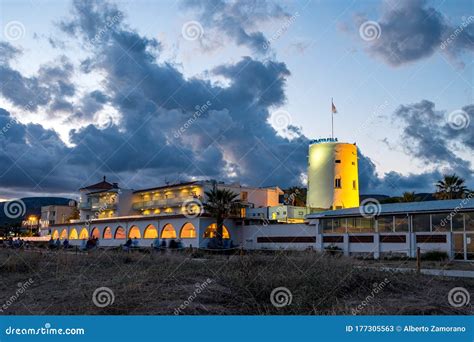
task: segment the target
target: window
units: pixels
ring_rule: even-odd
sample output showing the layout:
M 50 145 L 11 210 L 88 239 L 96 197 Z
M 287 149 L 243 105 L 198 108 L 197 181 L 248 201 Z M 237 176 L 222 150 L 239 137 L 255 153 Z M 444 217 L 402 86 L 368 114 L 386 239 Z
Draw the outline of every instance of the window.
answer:
M 393 232 L 393 216 L 381 216 L 383 217 L 379 217 L 377 221 L 378 225 L 378 231 L 381 232 Z
M 144 232 L 144 238 L 147 239 L 154 239 L 158 237 L 158 233 L 156 227 L 152 225 L 151 224 L 147 226 Z
M 333 231 L 332 226 L 332 219 L 320 219 L 320 221 L 321 231 L 324 233 L 330 233 Z
M 397 215 L 399 216 L 395 216 L 395 232 L 408 232 L 408 217 L 405 215 Z
M 345 233 L 346 231 L 346 219 L 333 219 L 333 232 L 341 233 Z
M 244 191 L 242 191 L 241 194 L 241 200 L 243 201 L 247 201 L 248 199 L 248 192 Z
M 356 190 L 356 180 L 353 180 L 352 184 L 353 190 Z
M 176 232 L 174 228 L 171 224 L 166 224 L 163 229 L 161 234 L 161 238 L 164 239 L 175 239 L 177 236 Z
M 349 233 L 362 232 L 374 232 L 375 230 L 375 222 L 374 218 L 368 218 L 359 217 L 355 218 L 348 218 L 347 221 L 347 225 L 348 231 Z
M 452 218 L 452 230 L 455 231 L 463 231 L 464 229 L 464 215 L 460 213 L 456 213 Z
M 474 213 L 466 213 L 464 214 L 465 222 L 465 230 L 468 231 L 474 231 Z
M 136 226 L 132 226 L 129 231 L 128 236 L 129 238 L 133 239 L 137 238 L 137 239 L 141 238 L 141 236 L 140 229 Z
M 341 163 L 341 160 L 335 160 L 335 163 Z
M 425 232 L 430 231 L 430 215 L 428 214 L 422 214 L 418 215 L 414 215 L 413 218 L 413 232 Z
M 185 223 L 181 229 L 180 236 L 180 238 L 196 238 L 197 236 L 196 230 L 194 226 L 191 223 L 187 222 L 189 223 Z
M 431 217 L 432 226 L 432 230 L 433 232 L 442 231 L 450 231 L 451 220 L 448 213 L 445 214 L 433 214 Z
M 351 162 L 351 164 L 355 166 L 355 162 Z
M 336 178 L 335 181 L 335 188 L 341 188 L 341 180 L 340 178 Z
M 215 238 L 217 234 L 217 225 L 214 223 L 207 227 L 204 234 L 204 238 Z M 224 225 L 223 227 L 222 238 L 225 239 L 230 239 L 230 235 L 226 227 Z

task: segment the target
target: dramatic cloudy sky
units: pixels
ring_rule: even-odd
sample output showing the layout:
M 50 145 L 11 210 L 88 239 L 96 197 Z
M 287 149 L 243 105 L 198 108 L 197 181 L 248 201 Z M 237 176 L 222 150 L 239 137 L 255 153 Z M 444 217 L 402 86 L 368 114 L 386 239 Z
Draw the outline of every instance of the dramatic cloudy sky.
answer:
M 443 173 L 454 172 L 462 176 L 473 186 L 474 113 L 473 86 L 474 14 L 472 1 L 299 1 L 295 2 L 253 1 L 126 1 L 112 2 L 78 1 L 1 0 L 0 5 L 0 199 L 39 195 L 74 195 L 77 188 L 97 181 L 104 175 L 124 187 L 138 188 L 191 179 L 216 179 L 256 186 L 278 185 L 282 187 L 305 184 L 308 140 L 331 135 L 330 103 L 332 96 L 339 112 L 335 117 L 335 133 L 340 141 L 356 142 L 360 152 L 360 184 L 362 193 L 399 194 L 404 191 L 433 191 L 433 184 Z

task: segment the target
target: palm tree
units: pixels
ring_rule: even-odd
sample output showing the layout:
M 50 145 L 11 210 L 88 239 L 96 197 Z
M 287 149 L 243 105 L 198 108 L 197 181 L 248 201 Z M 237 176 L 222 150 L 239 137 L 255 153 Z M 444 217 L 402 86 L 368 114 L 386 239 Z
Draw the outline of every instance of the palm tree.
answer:
M 434 196 L 439 199 L 457 199 L 462 198 L 468 193 L 468 189 L 464 184 L 465 180 L 459 177 L 454 174 L 450 175 L 444 175 L 442 180 L 441 180 L 436 183 L 437 191 Z
M 288 205 L 297 206 L 306 206 L 306 189 L 301 187 L 295 186 L 294 186 L 284 190 L 284 203 Z
M 218 189 L 216 184 L 214 183 L 213 187 L 210 191 L 206 191 L 205 193 L 207 200 L 204 205 L 204 209 L 216 219 L 216 235 L 218 247 L 222 247 L 223 231 L 224 220 L 231 215 L 232 211 L 237 207 L 239 202 L 237 198 L 239 195 L 227 189 Z
M 402 202 L 415 202 L 416 200 L 415 192 L 404 192 L 403 195 L 400 200 Z

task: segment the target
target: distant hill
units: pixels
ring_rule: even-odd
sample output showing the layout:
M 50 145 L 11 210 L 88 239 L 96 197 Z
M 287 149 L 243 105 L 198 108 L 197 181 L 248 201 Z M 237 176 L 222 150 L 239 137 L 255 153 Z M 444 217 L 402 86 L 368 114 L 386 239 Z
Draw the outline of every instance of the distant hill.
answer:
M 365 199 L 369 198 L 373 198 L 377 200 L 381 203 L 388 203 L 399 202 L 401 196 L 393 196 L 393 197 L 385 195 L 377 194 L 366 194 L 358 196 L 360 197 L 360 202 L 361 202 Z M 417 202 L 437 200 L 432 193 L 415 193 L 415 199 Z
M 19 200 L 15 200 L 3 202 L 0 202 L 0 227 L 6 225 L 10 225 L 19 222 L 23 221 L 27 216 L 31 215 L 35 215 L 39 217 L 41 214 L 41 207 L 49 205 L 68 205 L 71 199 L 59 197 L 29 197 L 27 198 L 23 198 Z M 6 211 L 5 205 L 7 205 L 9 209 L 10 215 L 14 217 L 9 217 L 6 215 Z
M 364 199 L 372 198 L 377 200 L 380 201 L 390 198 L 390 196 L 379 194 L 362 194 L 360 195 L 359 196 L 359 197 L 361 203 Z

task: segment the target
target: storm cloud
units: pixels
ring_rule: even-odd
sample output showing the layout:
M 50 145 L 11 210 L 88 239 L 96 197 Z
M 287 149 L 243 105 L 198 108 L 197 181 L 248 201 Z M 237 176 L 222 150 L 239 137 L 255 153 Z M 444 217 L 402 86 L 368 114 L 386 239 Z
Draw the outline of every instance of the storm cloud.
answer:
M 215 29 L 221 34 L 223 33 L 237 45 L 244 45 L 248 47 L 253 51 L 259 53 L 263 53 L 267 52 L 267 44 L 268 40 L 262 32 L 258 30 L 258 25 L 274 20 L 288 19 L 290 16 L 281 6 L 271 1 L 260 1 L 252 0 L 239 2 L 237 1 L 215 0 L 210 1 L 188 0 L 181 1 L 182 7 L 195 11 L 198 15 L 199 21 L 204 25 L 204 32 L 207 29 Z
M 381 59 L 392 66 L 398 66 L 432 56 L 437 51 L 447 54 L 450 58 L 455 59 L 463 54 L 474 50 L 474 16 L 463 18 L 462 24 L 455 26 L 448 22 L 441 12 L 434 8 L 429 6 L 425 0 L 389 0 L 384 3 L 381 17 L 376 21 L 379 26 L 379 37 L 375 39 L 369 39 L 367 49 L 369 53 Z M 355 23 L 359 26 L 369 19 L 364 15 L 358 15 Z
M 285 63 L 270 59 L 259 60 L 246 55 L 234 62 L 213 67 L 205 74 L 225 80 L 222 84 L 198 77 L 185 77 L 172 62 L 159 62 L 161 45 L 156 39 L 142 36 L 125 23 L 125 15 L 113 4 L 90 1 L 74 1 L 71 17 L 60 22 L 61 31 L 82 48 L 85 56 L 78 66 L 63 57 L 41 66 L 36 75 L 25 76 L 12 68 L 10 62 L 22 52 L 7 43 L 0 43 L 1 55 L 0 75 L 9 81 L 2 85 L 1 94 L 20 111 L 25 105 L 27 111 L 36 112 L 39 108 L 48 109 L 50 116 L 61 115 L 70 122 L 87 123 L 69 131 L 69 145 L 65 144 L 54 130 L 46 129 L 39 124 L 21 124 L 6 110 L 0 109 L 0 187 L 2 194 L 41 193 L 74 193 L 79 187 L 95 182 L 103 175 L 125 187 L 140 188 L 164 183 L 196 179 L 214 179 L 256 186 L 276 185 L 283 187 L 301 184 L 306 171 L 309 140 L 298 127 L 288 126 L 291 138 L 283 137 L 272 125 L 272 113 L 286 103 L 286 84 L 291 74 Z M 402 175 L 394 172 L 379 176 L 371 159 L 360 152 L 360 185 L 362 193 L 400 193 L 406 190 L 431 189 L 438 172 L 418 175 Z M 408 138 L 415 139 L 418 149 L 408 151 L 428 160 L 431 156 L 423 147 L 433 144 L 425 129 L 458 139 L 472 138 L 472 132 L 453 131 L 447 125 L 404 130 Z M 283 15 L 280 9 L 260 3 L 256 7 L 234 8 L 220 1 L 216 1 L 217 11 L 238 19 L 255 10 L 255 19 Z M 430 104 L 422 103 L 417 107 L 404 106 L 396 113 L 408 127 L 417 117 L 426 126 L 424 115 L 438 115 Z M 100 85 L 79 94 L 72 79 L 74 73 L 102 75 Z M 444 161 L 456 160 L 468 172 L 470 166 L 445 149 L 441 155 Z M 97 123 L 99 112 L 114 118 L 105 126 Z M 243 43 L 258 47 L 251 38 Z M 190 9 L 198 4 L 189 2 Z M 473 107 L 466 107 L 471 115 Z

